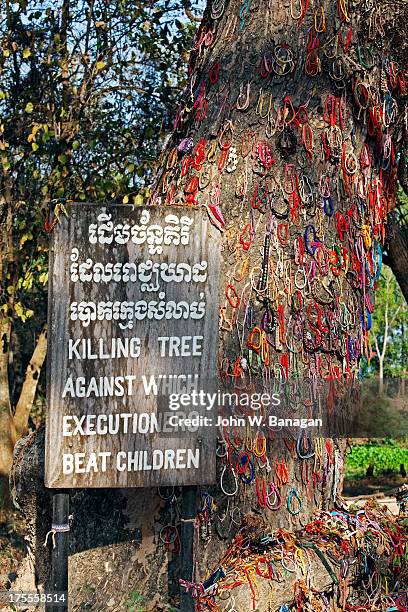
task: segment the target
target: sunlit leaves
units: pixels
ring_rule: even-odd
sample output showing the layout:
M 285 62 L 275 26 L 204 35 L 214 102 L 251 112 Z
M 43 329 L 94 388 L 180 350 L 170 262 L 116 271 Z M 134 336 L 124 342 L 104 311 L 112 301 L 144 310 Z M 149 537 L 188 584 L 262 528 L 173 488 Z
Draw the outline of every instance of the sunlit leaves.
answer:
M 7 21 L 0 22 L 0 127 L 0 170 L 11 179 L 13 198 L 20 203 L 14 210 L 14 239 L 19 311 L 14 313 L 22 320 L 28 317 L 29 303 L 35 295 L 43 295 L 46 277 L 48 238 L 43 229 L 49 203 L 64 199 L 83 201 L 113 200 L 131 205 L 144 205 L 147 197 L 145 186 L 150 181 L 166 129 L 170 129 L 178 94 L 185 84 L 186 52 L 190 48 L 193 30 L 184 19 L 184 13 L 177 0 L 158 0 L 153 3 L 142 0 L 94 0 L 92 14 L 85 12 L 82 0 L 71 0 L 69 18 L 64 31 L 60 9 L 43 0 L 22 0 L 13 5 L 13 26 L 9 32 Z
M 142 194 L 137 194 L 133 199 L 133 201 L 134 205 L 138 206 L 142 206 L 144 202 L 144 199 Z
M 3 171 L 6 172 L 9 170 L 10 170 L 11 165 L 9 159 L 6 155 L 2 155 L 4 156 L 1 156 L 1 163 Z
M 34 312 L 34 311 L 23 306 L 24 305 L 20 302 L 16 302 L 14 305 L 14 311 L 17 317 L 21 319 L 23 323 L 24 322 L 29 318 L 33 316 Z
M 40 284 L 45 287 L 48 283 L 48 272 L 44 272 L 40 274 L 38 279 Z

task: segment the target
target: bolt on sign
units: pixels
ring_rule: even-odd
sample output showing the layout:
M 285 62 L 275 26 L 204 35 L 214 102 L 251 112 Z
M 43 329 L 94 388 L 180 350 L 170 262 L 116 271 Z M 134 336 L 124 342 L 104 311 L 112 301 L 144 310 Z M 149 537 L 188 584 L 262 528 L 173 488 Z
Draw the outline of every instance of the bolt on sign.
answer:
M 212 422 L 198 405 L 175 412 L 171 400 L 215 379 L 218 336 L 219 258 L 220 234 L 210 223 L 204 209 L 145 208 L 116 205 L 102 206 L 82 204 L 69 204 L 54 230 L 50 252 L 48 386 L 48 411 L 46 441 L 46 486 L 55 488 L 124 487 L 206 484 L 215 480 L 215 427 L 197 427 L 198 422 Z

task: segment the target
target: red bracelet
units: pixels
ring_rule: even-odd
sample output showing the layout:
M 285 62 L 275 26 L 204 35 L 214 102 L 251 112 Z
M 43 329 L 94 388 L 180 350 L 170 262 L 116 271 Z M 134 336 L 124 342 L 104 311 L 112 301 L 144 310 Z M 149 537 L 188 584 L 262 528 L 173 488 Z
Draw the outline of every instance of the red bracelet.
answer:
M 226 289 L 226 297 L 231 307 L 234 309 L 238 308 L 240 304 L 240 297 L 239 297 L 236 289 L 234 285 L 229 284 Z M 233 303 L 232 299 L 236 300 Z

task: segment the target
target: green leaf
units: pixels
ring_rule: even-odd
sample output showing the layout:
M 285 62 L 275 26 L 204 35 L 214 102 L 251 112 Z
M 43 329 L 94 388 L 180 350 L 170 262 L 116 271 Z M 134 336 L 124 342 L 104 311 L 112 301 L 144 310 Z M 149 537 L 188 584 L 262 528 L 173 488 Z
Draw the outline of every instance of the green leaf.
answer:
M 25 243 L 27 241 L 31 240 L 33 236 L 31 235 L 33 234 L 29 233 L 27 234 L 23 234 L 20 239 L 20 247 L 22 247 Z
M 34 108 L 34 107 L 32 102 L 28 102 L 26 105 L 25 110 L 25 112 L 30 113 L 32 113 Z
M 41 283 L 44 287 L 47 284 L 48 280 L 48 273 L 46 272 L 42 272 L 44 273 L 40 274 L 39 279 L 40 285 Z

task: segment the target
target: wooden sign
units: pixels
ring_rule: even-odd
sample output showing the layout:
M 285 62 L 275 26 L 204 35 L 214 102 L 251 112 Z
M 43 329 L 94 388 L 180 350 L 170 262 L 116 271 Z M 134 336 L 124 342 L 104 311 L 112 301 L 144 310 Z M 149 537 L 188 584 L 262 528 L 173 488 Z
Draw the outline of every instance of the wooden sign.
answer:
M 48 383 L 48 411 L 46 441 L 46 486 L 56 488 L 85 487 L 125 487 L 205 484 L 215 480 L 215 427 L 196 425 L 202 422 L 199 405 L 175 412 L 168 399 L 215 380 L 218 338 L 220 234 L 210 223 L 203 209 L 103 206 L 80 203 L 67 206 L 67 216 L 62 216 L 54 230 L 50 257 Z

